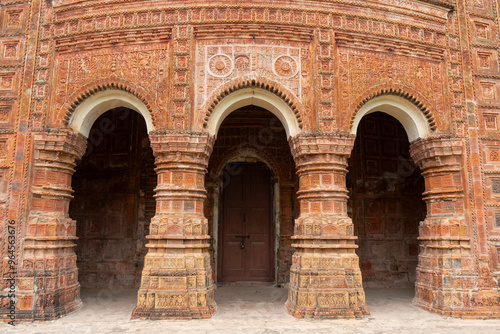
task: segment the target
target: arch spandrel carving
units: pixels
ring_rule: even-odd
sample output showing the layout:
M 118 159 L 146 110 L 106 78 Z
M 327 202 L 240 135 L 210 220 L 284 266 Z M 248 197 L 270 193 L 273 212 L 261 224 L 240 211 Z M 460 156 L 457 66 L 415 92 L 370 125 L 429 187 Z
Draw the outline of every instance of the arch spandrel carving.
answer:
M 167 109 L 169 92 L 168 81 L 168 56 L 169 43 L 151 43 L 146 46 L 138 37 L 137 43 L 142 44 L 139 51 L 137 45 L 130 45 L 120 49 L 102 45 L 98 50 L 88 49 L 71 44 L 66 45 L 77 49 L 69 49 L 65 50 L 63 41 L 58 40 L 60 51 L 55 57 L 54 84 L 50 90 L 51 104 L 49 119 L 49 125 L 53 127 L 66 126 L 69 119 L 74 111 L 84 100 L 97 93 L 110 89 L 122 90 L 133 94 L 145 104 L 152 114 L 156 115 L 156 121 L 162 121 L 158 111 Z M 115 38 L 114 42 L 121 42 Z

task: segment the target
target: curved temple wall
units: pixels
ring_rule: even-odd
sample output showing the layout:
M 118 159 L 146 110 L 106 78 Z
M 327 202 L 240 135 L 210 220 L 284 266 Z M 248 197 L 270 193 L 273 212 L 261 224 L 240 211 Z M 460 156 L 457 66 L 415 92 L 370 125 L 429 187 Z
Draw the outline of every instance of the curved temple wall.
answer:
M 135 110 L 145 119 L 157 166 L 156 213 L 152 220 L 134 318 L 207 318 L 215 313 L 212 241 L 205 210 L 205 176 L 218 127 L 230 112 L 248 105 L 259 106 L 274 114 L 282 123 L 289 141 L 300 185 L 297 194 L 301 210 L 294 224 L 288 307 L 293 316 L 322 318 L 357 317 L 367 314 L 353 226 L 347 214 L 346 168 L 361 116 L 379 111 L 392 115 L 403 125 L 411 143 L 411 155 L 425 179 L 426 218 L 420 223 L 415 304 L 432 312 L 458 317 L 500 317 L 500 209 L 500 103 L 500 76 L 498 58 L 499 0 L 461 1 L 289 0 L 240 2 L 226 0 L 212 1 L 25 0 L 4 2 L 0 11 L 0 181 L 1 250 L 0 319 L 9 321 L 10 305 L 15 305 L 15 319 L 40 320 L 56 319 L 81 307 L 75 251 L 76 224 L 68 215 L 75 161 L 84 153 L 87 133 L 96 118 L 111 108 L 125 107 Z M 15 298 L 8 297 L 13 274 Z

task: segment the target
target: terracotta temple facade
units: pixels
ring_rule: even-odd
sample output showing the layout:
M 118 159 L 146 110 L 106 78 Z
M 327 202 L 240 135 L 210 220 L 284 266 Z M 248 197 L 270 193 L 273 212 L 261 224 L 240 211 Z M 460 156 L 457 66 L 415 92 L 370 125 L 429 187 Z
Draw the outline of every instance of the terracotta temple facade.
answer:
M 364 289 L 371 287 L 414 287 L 414 305 L 441 315 L 465 318 L 500 318 L 500 79 L 499 56 L 500 2 L 496 0 L 282 0 L 271 1 L 21 0 L 3 0 L 0 9 L 0 183 L 1 249 L 0 320 L 54 320 L 81 308 L 80 289 L 137 289 L 137 304 L 130 317 L 142 319 L 178 319 L 209 318 L 216 313 L 217 285 L 259 282 L 289 289 L 286 310 L 296 318 L 355 318 L 369 314 Z

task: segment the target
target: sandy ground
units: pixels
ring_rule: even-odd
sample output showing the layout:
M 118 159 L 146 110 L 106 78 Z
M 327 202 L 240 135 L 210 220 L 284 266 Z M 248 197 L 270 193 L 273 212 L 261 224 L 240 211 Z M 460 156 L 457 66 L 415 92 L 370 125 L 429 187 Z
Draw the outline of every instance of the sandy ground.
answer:
M 55 321 L 47 322 L 17 323 L 15 327 L 5 324 L 0 324 L 0 333 L 44 334 L 49 333 L 65 334 L 90 333 L 174 333 L 178 334 L 189 333 L 243 333 L 247 334 L 258 333 L 339 333 L 416 333 L 439 334 L 444 333 L 461 334 L 500 333 L 500 320 L 465 320 L 442 317 L 425 311 L 411 305 L 413 289 L 366 289 L 366 296 L 371 315 L 358 320 L 312 320 L 296 319 L 287 314 L 284 308 L 287 292 L 286 288 L 275 288 L 266 286 L 246 287 L 229 287 L 220 287 L 216 290 L 217 314 L 210 320 L 167 320 L 163 321 L 129 320 L 136 301 L 136 290 L 82 290 L 83 308 L 77 312 Z

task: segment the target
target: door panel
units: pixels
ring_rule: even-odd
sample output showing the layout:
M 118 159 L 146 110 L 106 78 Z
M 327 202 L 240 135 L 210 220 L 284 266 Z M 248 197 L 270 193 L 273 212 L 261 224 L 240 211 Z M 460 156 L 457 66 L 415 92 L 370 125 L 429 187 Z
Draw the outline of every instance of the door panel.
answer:
M 244 268 L 243 265 L 243 258 L 241 252 L 239 252 L 240 246 L 240 242 L 227 242 L 226 247 L 227 253 L 232 255 L 227 257 L 225 269 L 233 275 L 241 275 Z
M 271 198 L 270 171 L 262 164 L 240 164 L 241 172 L 237 175 L 232 175 L 223 192 L 223 212 L 220 230 L 221 240 L 221 248 L 219 252 L 219 281 L 274 281 L 274 272 L 273 231 L 271 221 Z M 242 249 L 242 240 L 244 245 Z
M 247 208 L 246 217 L 247 215 L 247 220 L 250 224 L 247 225 L 247 230 L 252 234 L 268 234 L 269 227 L 267 223 L 268 219 L 269 211 L 266 207 L 253 207 Z
M 249 248 L 253 255 L 250 260 L 251 260 L 251 267 L 250 265 L 251 270 L 267 270 L 269 257 L 265 255 L 268 253 L 268 248 L 265 242 L 261 241 L 251 242 Z
M 242 206 L 240 207 L 231 207 L 227 208 L 227 219 L 233 223 L 228 226 L 227 225 L 226 233 L 234 235 L 238 235 L 244 232 L 243 218 L 244 212 L 244 207 Z

